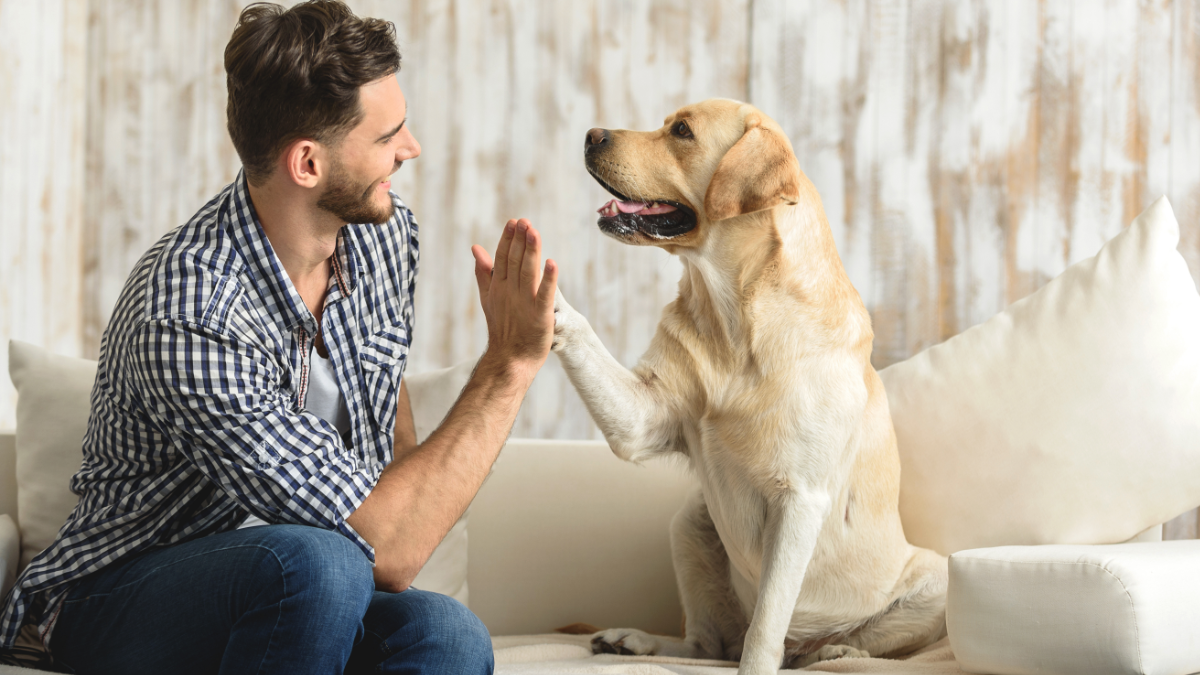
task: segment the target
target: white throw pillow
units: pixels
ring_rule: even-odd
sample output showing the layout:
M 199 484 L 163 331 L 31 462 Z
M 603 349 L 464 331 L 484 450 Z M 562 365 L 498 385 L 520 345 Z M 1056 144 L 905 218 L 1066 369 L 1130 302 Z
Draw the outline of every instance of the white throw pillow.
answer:
M 902 462 L 900 513 L 909 542 L 947 554 L 966 549 L 1015 544 L 1082 544 L 1119 542 L 1200 504 L 1200 295 L 1177 248 L 1180 228 L 1165 197 L 1159 199 L 1094 257 L 1075 264 L 1039 290 L 983 324 L 880 372 L 887 390 Z
M 461 393 L 476 365 L 478 359 L 468 359 L 448 368 L 415 375 L 405 375 L 404 380 L 408 390 L 418 443 L 423 442 L 440 424 Z
M 406 375 L 404 379 L 408 390 L 418 443 L 423 442 L 439 425 L 460 394 L 474 368 L 476 360 L 472 359 L 448 368 L 417 375 Z M 468 510 L 450 530 L 413 581 L 413 587 L 450 596 L 468 606 L 469 594 L 467 579 L 468 569 L 468 537 L 467 532 Z
M 24 569 L 34 556 L 50 545 L 78 501 L 68 486 L 70 478 L 82 465 L 82 445 L 90 409 L 90 396 L 96 373 L 96 361 L 57 355 L 31 344 L 11 339 L 9 346 L 9 373 L 17 393 L 16 468 L 18 507 L 17 518 L 21 533 L 20 569 Z
M 90 395 L 96 372 L 96 361 L 56 355 L 35 345 L 13 340 L 9 344 L 9 373 L 17 392 L 16 468 L 18 491 L 18 517 L 21 534 L 20 570 L 38 553 L 51 544 L 78 500 L 69 490 L 70 477 L 82 466 L 82 444 L 90 409 Z M 423 440 L 440 422 L 461 391 L 475 364 L 467 361 L 452 368 L 406 378 L 419 439 Z M 465 514 L 430 558 L 413 586 L 451 596 L 465 604 L 467 600 L 467 551 Z

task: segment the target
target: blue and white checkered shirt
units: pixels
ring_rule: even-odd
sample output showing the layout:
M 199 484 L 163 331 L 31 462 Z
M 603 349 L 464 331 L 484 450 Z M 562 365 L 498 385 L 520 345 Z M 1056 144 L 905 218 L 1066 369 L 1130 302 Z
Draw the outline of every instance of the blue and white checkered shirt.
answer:
M 46 645 L 59 607 L 76 580 L 139 552 L 234 529 L 251 514 L 271 523 L 304 524 L 341 532 L 374 560 L 374 550 L 345 522 L 371 491 L 391 458 L 398 391 L 409 348 L 418 257 L 417 226 L 410 210 L 392 193 L 393 216 L 385 225 L 346 225 L 339 234 L 321 328 L 352 423 L 344 440 L 330 423 L 304 410 L 310 348 L 319 326 L 289 279 L 259 223 L 242 174 L 182 226 L 167 234 L 140 259 L 125 285 L 103 339 L 81 466 L 70 487 L 81 498 L 52 545 L 32 560 L 8 596 L 0 624 L 0 648 L 10 648 L 24 623 L 35 622 Z

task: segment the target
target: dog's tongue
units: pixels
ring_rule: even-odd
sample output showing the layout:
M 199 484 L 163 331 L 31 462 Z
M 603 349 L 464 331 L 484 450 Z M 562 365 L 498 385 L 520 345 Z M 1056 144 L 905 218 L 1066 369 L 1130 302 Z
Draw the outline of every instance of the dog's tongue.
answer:
M 597 211 L 604 215 L 616 215 L 617 212 L 631 214 L 652 215 L 671 212 L 676 210 L 675 206 L 653 202 L 626 202 L 613 199 Z

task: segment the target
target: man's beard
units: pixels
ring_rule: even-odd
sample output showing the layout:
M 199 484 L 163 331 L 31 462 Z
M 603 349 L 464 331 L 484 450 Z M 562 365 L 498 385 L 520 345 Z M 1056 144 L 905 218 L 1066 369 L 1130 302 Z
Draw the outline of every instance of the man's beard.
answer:
M 340 162 L 332 162 L 330 169 L 330 180 L 327 188 L 317 202 L 317 206 L 349 224 L 384 224 L 393 216 L 393 210 L 390 199 L 387 207 L 382 207 L 375 203 L 374 195 L 379 183 L 372 182 L 363 190 L 355 184 Z

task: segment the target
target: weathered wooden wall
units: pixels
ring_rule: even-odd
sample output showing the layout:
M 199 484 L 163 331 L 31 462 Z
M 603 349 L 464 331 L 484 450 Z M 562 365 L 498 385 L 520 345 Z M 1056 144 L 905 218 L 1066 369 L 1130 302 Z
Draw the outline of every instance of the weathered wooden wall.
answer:
M 10 337 L 40 344 L 59 352 L 78 355 L 83 349 L 82 317 L 83 311 L 82 262 L 85 131 L 84 62 L 87 39 L 87 0 L 46 0 L 42 2 L 0 2 L 0 429 L 15 426 L 14 392 L 7 376 L 7 345 Z
M 582 135 L 591 126 L 650 129 L 679 104 L 716 95 L 751 100 L 782 123 L 823 199 L 845 264 L 875 319 L 875 365 L 882 367 L 977 324 L 1094 251 L 1159 194 L 1168 194 L 1183 227 L 1181 250 L 1196 275 L 1200 266 L 1200 0 L 589 0 L 569 3 L 550 0 L 354 0 L 355 11 L 395 21 L 405 59 L 401 80 L 424 156 L 401 169 L 394 184 L 422 221 L 422 266 L 413 372 L 449 365 L 483 350 L 484 330 L 471 271 L 469 244 L 492 246 L 507 217 L 530 216 L 563 269 L 562 288 L 622 363 L 632 364 L 648 343 L 661 307 L 674 296 L 679 264 L 660 250 L 626 248 L 598 234 L 594 212 L 607 198 L 582 169 Z M 94 357 L 108 315 L 133 262 L 162 233 L 182 222 L 235 175 L 239 163 L 225 134 L 222 52 L 243 0 L 51 0 L 0 5 L 0 250 L 0 341 L 15 337 Z M 553 356 L 531 392 L 513 433 L 538 437 L 598 437 Z M 13 425 L 13 392 L 0 377 L 0 428 Z M 1174 530 L 1196 532 L 1195 514 Z

